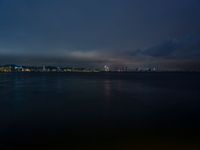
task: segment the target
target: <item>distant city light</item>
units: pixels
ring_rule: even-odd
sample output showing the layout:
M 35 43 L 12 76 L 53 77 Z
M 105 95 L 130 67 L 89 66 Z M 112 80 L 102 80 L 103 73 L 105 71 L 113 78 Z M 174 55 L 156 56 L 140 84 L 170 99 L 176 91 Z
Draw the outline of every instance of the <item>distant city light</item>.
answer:
M 106 65 L 105 64 L 104 69 L 105 72 L 109 72 L 110 70 L 110 68 Z

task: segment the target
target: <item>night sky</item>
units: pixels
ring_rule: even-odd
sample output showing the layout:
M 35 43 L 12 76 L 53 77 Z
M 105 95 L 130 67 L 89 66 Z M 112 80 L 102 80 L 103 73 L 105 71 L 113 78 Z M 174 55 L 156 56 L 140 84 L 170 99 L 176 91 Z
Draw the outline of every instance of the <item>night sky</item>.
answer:
M 200 0 L 0 0 L 0 65 L 13 63 L 27 65 L 63 65 L 86 66 L 121 65 L 125 65 L 130 67 L 145 66 L 154 66 L 165 69 L 200 69 Z

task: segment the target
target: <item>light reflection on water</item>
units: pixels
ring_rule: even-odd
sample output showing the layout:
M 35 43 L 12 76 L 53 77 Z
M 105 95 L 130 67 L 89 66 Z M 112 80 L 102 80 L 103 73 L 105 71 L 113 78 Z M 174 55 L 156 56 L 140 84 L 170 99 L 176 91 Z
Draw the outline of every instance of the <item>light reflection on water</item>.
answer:
M 0 74 L 0 93 L 1 97 L 0 102 L 0 116 L 1 126 L 0 133 L 7 133 L 14 130 L 23 131 L 29 131 L 33 129 L 41 129 L 53 132 L 62 132 L 73 127 L 79 128 L 83 126 L 96 128 L 105 127 L 120 127 L 118 128 L 129 127 L 133 128 L 140 127 L 187 127 L 196 127 L 200 125 L 196 119 L 200 117 L 199 107 L 200 85 L 200 80 L 198 75 L 192 74 L 187 74 L 187 80 L 185 80 L 186 77 L 179 74 L 106 74 Z

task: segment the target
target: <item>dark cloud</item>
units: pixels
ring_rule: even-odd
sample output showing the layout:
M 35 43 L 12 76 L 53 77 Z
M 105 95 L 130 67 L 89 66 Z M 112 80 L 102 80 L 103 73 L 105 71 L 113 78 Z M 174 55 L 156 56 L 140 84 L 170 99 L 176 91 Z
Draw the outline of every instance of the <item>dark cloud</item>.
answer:
M 164 42 L 155 46 L 148 48 L 144 50 L 137 51 L 137 54 L 148 56 L 156 57 L 173 58 L 179 59 L 183 58 L 200 59 L 200 35 L 191 35 L 178 39 L 172 39 Z
M 174 63 L 181 62 L 182 65 L 186 65 L 187 61 L 184 64 L 185 59 L 199 59 L 200 13 L 200 0 L 150 0 L 67 0 L 4 0 L 0 0 L 0 63 L 22 63 L 27 64 L 36 63 L 41 64 L 45 63 L 50 64 L 72 64 L 76 65 L 109 63 L 112 64 L 132 64 L 130 65 L 148 64 L 166 62 L 165 58 L 172 62 L 171 59 L 175 59 Z M 192 35 L 197 33 L 197 36 Z
M 141 51 L 141 54 L 149 56 L 158 57 L 166 57 L 171 56 L 172 53 L 176 50 L 177 50 L 177 43 L 175 41 L 171 40 L 164 42 L 160 44 L 149 48 L 143 51 Z

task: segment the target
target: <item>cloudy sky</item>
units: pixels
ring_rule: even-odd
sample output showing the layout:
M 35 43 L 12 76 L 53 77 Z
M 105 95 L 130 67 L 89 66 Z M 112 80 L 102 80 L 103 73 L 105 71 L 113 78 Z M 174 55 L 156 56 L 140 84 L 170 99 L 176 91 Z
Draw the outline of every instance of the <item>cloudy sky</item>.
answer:
M 0 0 L 0 64 L 14 63 L 28 65 L 36 64 L 39 65 L 44 64 L 59 65 L 100 66 L 105 64 L 112 65 L 126 65 L 131 67 L 142 66 L 157 66 L 161 68 L 175 68 L 179 69 L 183 68 L 200 69 L 200 0 Z

